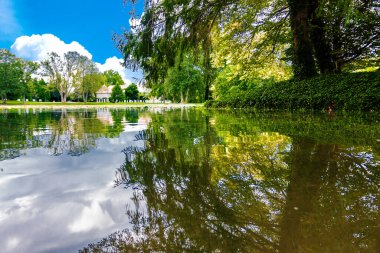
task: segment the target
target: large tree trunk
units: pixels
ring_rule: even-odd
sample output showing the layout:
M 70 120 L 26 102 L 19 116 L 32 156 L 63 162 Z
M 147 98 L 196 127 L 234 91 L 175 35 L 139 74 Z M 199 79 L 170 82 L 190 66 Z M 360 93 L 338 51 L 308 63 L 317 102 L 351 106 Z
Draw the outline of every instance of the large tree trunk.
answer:
M 87 103 L 88 94 L 87 93 L 83 93 L 83 102 L 86 103 Z
M 204 101 L 211 99 L 210 92 L 211 76 L 211 51 L 211 32 L 209 32 L 207 37 L 204 41 L 203 43 L 204 57 L 204 66 L 205 70 L 204 79 L 205 86 Z
M 320 3 L 320 0 L 310 0 L 310 4 L 309 7 L 310 9 L 312 30 L 311 35 L 313 47 L 314 47 L 315 57 L 321 74 L 329 74 L 335 72 L 335 65 L 333 62 L 332 54 L 332 50 L 328 42 L 326 37 L 325 26 L 323 19 L 317 14 Z
M 183 93 L 181 89 L 180 94 L 180 103 L 184 103 Z
M 65 93 L 60 93 L 61 97 L 61 102 L 64 103 L 66 102 L 67 94 Z
M 306 78 L 314 76 L 317 74 L 316 67 L 313 55 L 313 50 L 312 43 L 310 35 L 311 28 L 309 22 L 310 13 L 309 8 L 309 1 L 305 0 L 288 0 L 291 27 L 293 35 L 293 47 L 294 51 L 293 60 L 294 67 L 293 65 L 294 76 L 298 78 Z

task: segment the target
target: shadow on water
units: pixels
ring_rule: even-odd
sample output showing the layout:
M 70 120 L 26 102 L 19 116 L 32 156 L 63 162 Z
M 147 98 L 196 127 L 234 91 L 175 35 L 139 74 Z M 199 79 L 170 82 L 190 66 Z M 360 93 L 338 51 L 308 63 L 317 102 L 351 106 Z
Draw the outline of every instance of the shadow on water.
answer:
M 312 252 L 380 252 L 380 181 L 379 142 L 380 130 L 375 116 L 336 116 L 333 120 L 324 115 L 309 115 L 285 113 L 270 113 L 266 114 L 186 111 L 177 110 L 161 114 L 151 114 L 152 120 L 147 130 L 140 132 L 135 138 L 145 141 L 145 148 L 125 147 L 125 163 L 117 170 L 115 182 L 119 186 L 134 190 L 133 198 L 134 206 L 128 206 L 127 211 L 132 227 L 113 234 L 99 242 L 84 248 L 81 252 L 275 252 L 283 253 Z

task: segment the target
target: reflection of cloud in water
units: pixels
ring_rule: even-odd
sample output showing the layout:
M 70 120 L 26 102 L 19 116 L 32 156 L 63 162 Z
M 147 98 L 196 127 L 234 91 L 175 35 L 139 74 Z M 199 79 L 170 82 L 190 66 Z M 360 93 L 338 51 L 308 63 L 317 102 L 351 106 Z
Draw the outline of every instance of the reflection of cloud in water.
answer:
M 102 209 L 102 208 L 98 202 L 93 201 L 90 206 L 85 206 L 82 211 L 80 216 L 74 222 L 68 226 L 69 230 L 74 233 L 85 232 L 95 229 L 103 229 L 111 226 L 115 224 L 114 220 L 112 219 L 107 211 Z
M 128 227 L 128 219 L 125 214 L 125 206 L 129 200 L 132 193 L 122 188 L 113 188 L 114 172 L 124 161 L 124 155 L 121 151 L 128 145 L 142 146 L 143 142 L 135 140 L 135 135 L 146 126 L 136 125 L 127 133 L 121 133 L 120 137 L 111 139 L 103 138 L 96 140 L 96 148 L 80 156 L 73 157 L 66 155 L 57 157 L 48 155 L 46 149 L 40 148 L 25 150 L 26 155 L 12 160 L 1 161 L 0 166 L 3 170 L 0 175 L 0 248 L 2 253 L 25 252 L 73 252 L 89 243 L 97 240 L 116 230 Z

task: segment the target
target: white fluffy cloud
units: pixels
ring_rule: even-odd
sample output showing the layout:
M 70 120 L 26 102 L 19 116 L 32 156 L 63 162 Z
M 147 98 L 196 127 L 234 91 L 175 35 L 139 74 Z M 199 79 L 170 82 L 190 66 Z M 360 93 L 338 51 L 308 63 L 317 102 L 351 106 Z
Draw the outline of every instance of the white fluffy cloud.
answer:
M 121 65 L 123 61 L 123 60 L 113 56 L 113 57 L 106 59 L 105 63 L 104 64 L 96 63 L 97 66 L 99 70 L 103 72 L 107 70 L 114 70 L 118 72 L 121 76 L 126 84 L 128 85 L 132 83 L 136 83 L 142 78 L 142 74 L 139 72 L 133 72 L 126 69 Z
M 79 54 L 84 55 L 91 59 L 92 57 L 91 53 L 87 50 L 82 45 L 75 41 L 68 44 L 63 41 L 59 38 L 52 34 L 41 34 L 43 35 L 22 36 L 18 37 L 15 41 L 11 47 L 12 52 L 19 57 L 30 60 L 36 61 L 40 61 L 46 58 L 47 54 L 54 51 L 55 52 L 62 56 L 69 51 L 77 51 Z M 114 56 L 107 59 L 103 64 L 99 63 L 95 63 L 100 71 L 103 72 L 107 70 L 112 70 L 116 71 L 120 74 L 124 81 L 127 85 L 131 83 L 138 83 L 143 77 L 142 71 L 135 72 L 125 69 L 121 64 L 123 60 Z
M 91 59 L 92 55 L 80 44 L 78 42 L 74 41 L 68 44 L 63 41 L 59 38 L 52 34 L 41 34 L 43 35 L 22 36 L 18 37 L 15 41 L 11 48 L 12 52 L 14 52 L 17 56 L 34 61 L 38 61 L 42 60 L 46 57 L 49 52 L 55 52 L 62 56 L 65 53 L 71 51 L 76 51 L 80 54 L 86 56 Z

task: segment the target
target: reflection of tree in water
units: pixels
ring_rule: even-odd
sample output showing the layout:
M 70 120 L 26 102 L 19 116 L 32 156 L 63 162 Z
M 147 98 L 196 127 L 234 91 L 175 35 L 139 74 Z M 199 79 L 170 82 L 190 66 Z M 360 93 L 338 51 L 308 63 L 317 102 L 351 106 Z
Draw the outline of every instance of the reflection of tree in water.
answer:
M 63 109 L 51 111 L 50 110 L 42 111 L 29 110 L 15 111 L 11 111 L 7 113 L 0 113 L 0 160 L 11 159 L 18 157 L 23 154 L 22 150 L 31 148 L 42 147 L 49 149 L 51 154 L 55 155 L 59 155 L 67 152 L 68 155 L 76 156 L 87 152 L 91 149 L 95 148 L 97 138 L 105 136 L 117 136 L 123 131 L 123 127 L 108 128 L 112 122 L 105 122 L 99 118 L 97 110 L 71 110 Z M 108 110 L 104 113 L 111 115 Z M 129 111 L 129 114 L 135 115 L 133 118 L 137 116 Z
M 136 137 L 147 141 L 144 149 L 125 148 L 126 160 L 118 171 L 117 184 L 134 189 L 135 208 L 130 207 L 127 212 L 133 225 L 133 229 L 116 233 L 96 244 L 91 245 L 82 252 L 284 252 L 378 252 L 380 240 L 379 217 L 379 189 L 380 179 L 379 162 L 368 147 L 347 148 L 336 144 L 319 143 L 307 138 L 290 138 L 277 133 L 257 131 L 251 135 L 242 133 L 233 135 L 217 131 L 206 116 L 199 121 L 179 128 L 162 121 Z M 183 145 L 177 144 L 178 139 L 187 135 L 192 137 L 182 141 Z
M 6 111 L 7 110 L 0 112 L 0 161 L 3 160 L 16 158 L 22 154 L 21 149 L 33 148 L 40 146 L 40 142 L 34 139 L 34 129 L 39 128 L 46 128 L 46 122 L 50 120 L 51 116 L 50 114 L 42 113 L 35 112 L 31 110 L 14 110 Z
M 378 201 L 380 174 L 377 168 L 380 164 L 373 157 L 369 159 L 362 154 L 350 149 L 340 149 L 337 145 L 321 144 L 301 140 L 293 143 L 293 149 L 290 155 L 292 169 L 287 194 L 286 204 L 283 210 L 283 216 L 281 224 L 280 252 L 377 252 L 375 243 L 379 243 L 380 235 L 377 231 L 379 223 L 378 217 Z
M 51 129 L 48 138 L 43 142 L 43 146 L 50 149 L 50 152 L 54 155 L 58 155 L 63 154 L 66 150 L 69 155 L 77 156 L 87 152 L 91 149 L 96 147 L 96 139 L 105 135 L 104 129 L 104 125 L 97 119 L 95 114 L 86 110 L 80 111 L 69 112 L 65 109 L 63 109 L 60 114 L 60 118 L 55 121 L 51 122 Z
M 108 136 L 110 137 L 114 137 L 118 136 L 121 132 L 123 132 L 126 125 L 126 124 L 137 123 L 139 118 L 139 111 L 135 109 L 128 108 L 126 109 L 116 109 L 110 110 L 110 113 L 112 117 L 112 124 L 107 125 L 108 129 Z

